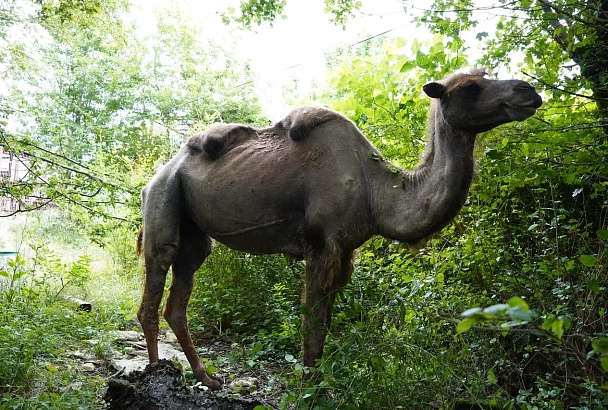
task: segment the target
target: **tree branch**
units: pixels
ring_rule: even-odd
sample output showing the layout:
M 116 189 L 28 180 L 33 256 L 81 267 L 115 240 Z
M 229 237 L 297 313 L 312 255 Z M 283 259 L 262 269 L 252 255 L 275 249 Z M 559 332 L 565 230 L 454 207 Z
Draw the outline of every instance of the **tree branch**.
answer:
M 545 82 L 541 79 L 535 76 L 522 71 L 523 74 L 529 77 L 550 88 L 553 89 L 560 91 L 567 94 L 576 96 L 596 101 L 608 101 L 608 98 L 597 97 L 585 95 L 565 90 L 554 85 Z
M 542 5 L 544 11 L 548 9 L 552 10 L 556 13 L 561 14 L 569 18 L 574 21 L 576 21 L 582 24 L 587 26 L 592 27 L 596 30 L 600 31 L 604 31 L 608 32 L 608 28 L 600 25 L 594 24 L 584 20 L 577 16 L 557 6 L 552 2 L 544 0 L 538 0 Z

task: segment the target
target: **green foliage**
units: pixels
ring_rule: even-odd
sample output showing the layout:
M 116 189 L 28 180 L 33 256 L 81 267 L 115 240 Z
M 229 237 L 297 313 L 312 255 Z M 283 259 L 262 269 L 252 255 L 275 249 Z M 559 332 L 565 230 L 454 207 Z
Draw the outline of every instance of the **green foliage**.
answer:
M 242 340 L 262 340 L 269 343 L 264 349 L 266 355 L 276 349 L 282 349 L 278 353 L 284 355 L 284 349 L 291 351 L 298 348 L 300 341 L 300 289 L 302 285 L 302 271 L 300 263 L 290 262 L 282 256 L 259 256 L 240 253 L 218 244 L 197 274 L 197 280 L 190 302 L 191 328 L 197 331 L 236 335 Z
M 278 256 L 247 256 L 218 245 L 199 273 L 188 313 L 195 336 L 203 333 L 228 334 L 239 342 L 228 360 L 244 369 L 265 374 L 276 368 L 285 387 L 281 408 L 424 408 L 429 406 L 540 409 L 599 409 L 608 407 L 606 384 L 608 354 L 606 253 L 608 202 L 606 117 L 606 44 L 603 9 L 593 10 L 575 2 L 501 2 L 495 30 L 477 28 L 478 15 L 471 1 L 439 0 L 417 20 L 436 33 L 431 41 L 397 39 L 369 41 L 329 60 L 332 93 L 323 98 L 350 117 L 393 164 L 413 166 L 423 145 L 428 100 L 420 90 L 423 84 L 471 63 L 526 73 L 546 101 L 535 118 L 486 133 L 478 147 L 478 173 L 465 209 L 453 224 L 414 253 L 378 237 L 362 247 L 353 280 L 338 297 L 324 357 L 317 370 L 323 378 L 301 381 L 312 371 L 299 364 L 302 266 Z M 43 184 L 43 196 L 70 210 L 69 218 L 40 222 L 41 229 L 28 240 L 34 254 L 13 259 L 0 273 L 0 381 L 1 407 L 76 408 L 81 399 L 94 402 L 102 381 L 72 372 L 65 352 L 91 338 L 103 338 L 103 329 L 133 327 L 138 299 L 127 285 L 138 265 L 129 250 L 138 220 L 138 190 L 183 141 L 183 134 L 217 121 L 262 123 L 259 106 L 246 85 L 250 72 L 221 47 L 201 42 L 197 25 L 175 10 L 166 13 L 153 36 L 136 41 L 135 30 L 120 19 L 121 2 L 45 2 L 34 18 L 23 11 L 0 21 L 1 34 L 17 23 L 26 32 L 44 32 L 49 41 L 28 45 L 15 40 L 0 51 L 3 74 L 12 93 L 10 104 L 2 100 L 2 144 L 17 152 L 32 154 L 32 175 L 49 175 L 47 180 L 27 185 L 1 183 L 1 193 L 21 197 Z M 94 277 L 94 255 L 87 252 L 65 259 L 65 245 L 83 244 L 82 232 L 111 258 L 111 279 Z M 248 26 L 282 15 L 285 1 L 245 3 L 239 23 Z M 94 316 L 75 314 L 64 305 L 61 296 L 70 291 L 100 297 Z M 361 4 L 357 1 L 326 1 L 327 8 L 341 25 Z M 483 42 L 483 56 L 476 62 L 463 39 L 470 32 Z M 9 113 L 21 120 L 22 128 L 5 130 Z M 49 245 L 57 235 L 65 237 L 61 248 Z M 103 357 L 107 345 L 101 344 L 94 351 Z M 107 221 L 110 216 L 127 222 Z
M 249 0 L 240 2 L 240 16 L 233 16 L 236 12 L 235 7 L 229 7 L 226 12 L 220 14 L 224 23 L 225 24 L 229 24 L 232 20 L 242 25 L 243 28 L 250 29 L 253 23 L 261 26 L 263 22 L 269 22 L 271 26 L 277 17 L 285 18 L 283 11 L 286 4 L 286 0 Z
M 242 122 L 256 124 L 264 122 L 257 99 L 251 92 L 249 66 L 238 62 L 224 47 L 202 39 L 201 26 L 188 15 L 176 9 L 161 10 L 155 33 L 145 38 L 139 38 L 138 27 L 128 23 L 123 2 L 104 2 L 95 18 L 86 21 L 57 18 L 44 19 L 44 25 L 16 26 L 26 34 L 8 40 L 8 46 L 18 46 L 24 53 L 6 55 L 1 68 L 8 88 L 8 102 L 6 112 L 11 114 L 10 132 L 0 126 L 0 143 L 11 152 L 29 157 L 28 178 L 17 184 L 0 181 L 0 194 L 18 199 L 28 195 L 38 196 L 42 205 L 51 202 L 67 207 L 79 207 L 90 216 L 131 221 L 138 206 L 139 192 L 156 167 L 174 154 L 188 135 L 215 122 Z M 45 36 L 45 42 L 24 42 L 28 30 Z M 45 7 L 63 7 L 67 2 L 44 2 Z
M 333 15 L 332 16 L 331 21 L 337 25 L 341 25 L 345 29 L 347 21 L 354 17 L 354 12 L 362 7 L 362 2 L 358 0 L 325 0 L 325 13 L 329 13 Z
M 111 267 L 105 272 L 94 246 L 89 246 L 76 222 L 65 215 L 47 211 L 40 217 L 34 214 L 23 215 L 2 226 L 16 233 L 20 251 L 19 255 L 0 265 L 0 364 L 0 409 L 81 409 L 85 402 L 88 409 L 105 408 L 101 399 L 106 388 L 106 381 L 101 375 L 81 372 L 77 352 L 88 352 L 94 357 L 105 358 L 109 348 L 107 332 L 118 328 L 132 328 L 139 295 L 136 283 L 121 282 L 113 287 Z M 88 313 L 77 310 L 64 296 L 84 297 L 93 302 L 93 311 Z M 137 298 L 133 299 L 132 291 L 137 291 Z M 100 279 L 103 285 L 94 285 Z M 111 300 L 115 295 L 120 300 Z
M 399 38 L 386 43 L 377 44 L 372 51 L 365 48 L 352 50 L 336 61 L 331 63 L 329 76 L 334 94 L 325 98 L 332 101 L 333 108 L 349 116 L 363 132 L 380 150 L 386 158 L 401 165 L 410 166 L 417 161 L 424 138 L 424 131 L 428 111 L 427 98 L 423 97 L 422 86 L 430 80 L 441 78 L 466 64 L 466 57 L 460 52 L 456 53 L 451 50 L 455 42 L 444 43 L 444 37 L 438 36 L 431 42 L 419 42 L 415 38 L 409 46 L 407 40 Z
M 74 0 L 48 1 L 41 0 L 33 0 L 33 3 L 40 5 L 40 17 L 43 22 L 58 18 L 60 22 L 64 23 L 78 20 L 84 16 L 89 17 L 96 17 L 102 10 L 102 0 L 88 0 L 90 1 Z
M 240 15 L 235 15 L 237 10 L 233 7 L 228 7 L 225 12 L 220 13 L 224 24 L 228 25 L 232 21 L 240 24 L 243 29 L 251 29 L 253 24 L 260 26 L 265 22 L 269 23 L 271 27 L 277 18 L 288 18 L 284 13 L 284 9 L 287 3 L 286 0 L 248 0 L 240 2 L 239 7 Z M 348 20 L 354 18 L 354 11 L 361 8 L 362 2 L 358 0 L 324 0 L 325 6 L 325 12 L 332 15 L 331 21 L 337 25 L 345 26 Z

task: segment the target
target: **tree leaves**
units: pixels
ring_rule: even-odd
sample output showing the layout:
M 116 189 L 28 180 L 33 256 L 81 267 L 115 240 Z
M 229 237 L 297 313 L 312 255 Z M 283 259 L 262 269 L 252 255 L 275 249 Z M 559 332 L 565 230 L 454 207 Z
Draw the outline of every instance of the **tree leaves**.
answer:
M 592 341 L 592 349 L 594 350 L 589 351 L 586 358 L 589 360 L 595 355 L 600 356 L 600 365 L 605 372 L 608 372 L 608 338 L 602 337 L 603 338 L 598 338 Z
M 509 299 L 507 303 L 497 304 L 484 308 L 476 307 L 468 309 L 461 314 L 464 319 L 457 324 L 456 328 L 457 334 L 463 333 L 469 330 L 477 323 L 484 324 L 498 324 L 502 330 L 507 330 L 512 327 L 524 325 L 539 317 L 537 313 L 529 309 L 528 304 L 520 297 L 515 296 Z
M 248 0 L 246 1 L 242 1 L 239 6 L 240 10 L 240 15 L 235 15 L 236 10 L 232 7 L 229 7 L 226 12 L 220 13 L 222 19 L 225 24 L 229 24 L 232 20 L 241 24 L 243 28 L 250 29 L 253 23 L 259 26 L 261 26 L 263 22 L 268 22 L 272 26 L 274 20 L 279 17 L 285 18 L 283 13 L 286 2 L 285 0 Z
M 201 27 L 178 10 L 164 10 L 156 33 L 143 40 L 136 36 L 134 27 L 127 25 L 119 2 L 104 2 L 105 12 L 83 25 L 52 19 L 45 21 L 46 41 L 28 43 L 27 53 L 37 56 L 37 65 L 26 70 L 12 69 L 4 79 L 10 92 L 10 103 L 18 108 L 11 117 L 14 134 L 3 133 L 1 144 L 15 152 L 26 152 L 30 157 L 32 166 L 28 175 L 30 179 L 22 183 L 43 198 L 63 207 L 81 206 L 87 214 L 122 219 L 136 214 L 129 207 L 138 207 L 139 192 L 158 162 L 164 161 L 180 147 L 186 135 L 217 121 L 259 123 L 263 120 L 257 99 L 251 92 L 251 83 L 237 87 L 247 76 L 247 68 L 235 62 L 233 57 L 215 44 L 201 44 Z M 17 198 L 29 193 L 11 184 L 9 194 Z
M 596 257 L 593 255 L 580 255 L 579 258 L 580 262 L 584 265 L 588 267 L 593 267 L 596 263 Z

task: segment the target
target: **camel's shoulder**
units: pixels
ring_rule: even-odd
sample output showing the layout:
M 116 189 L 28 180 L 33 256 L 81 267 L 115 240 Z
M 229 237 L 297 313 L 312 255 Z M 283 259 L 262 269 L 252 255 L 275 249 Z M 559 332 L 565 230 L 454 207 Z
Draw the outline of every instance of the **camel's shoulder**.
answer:
M 285 129 L 290 138 L 296 141 L 300 141 L 307 137 L 315 127 L 321 126 L 319 125 L 335 120 L 344 120 L 349 121 L 347 118 L 337 112 L 326 108 L 313 106 L 304 106 L 293 110 L 282 120 L 278 124 L 284 129 Z
M 218 124 L 213 126 L 201 133 L 191 136 L 185 144 L 196 151 L 206 154 L 210 159 L 216 159 L 248 140 L 256 136 L 256 130 L 249 126 L 242 124 Z

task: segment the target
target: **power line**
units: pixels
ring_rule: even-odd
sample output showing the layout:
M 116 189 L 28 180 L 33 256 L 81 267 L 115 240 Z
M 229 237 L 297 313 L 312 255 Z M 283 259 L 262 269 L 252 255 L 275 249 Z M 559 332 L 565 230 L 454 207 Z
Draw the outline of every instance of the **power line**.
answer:
M 363 43 L 370 41 L 375 38 L 383 36 L 400 28 L 401 28 L 407 25 L 405 24 L 398 26 L 393 28 L 371 36 L 364 39 L 348 45 L 344 48 L 350 48 Z M 299 67 L 308 63 L 305 61 L 292 65 L 281 70 L 281 72 L 287 71 Z M 249 84 L 253 83 L 257 80 L 250 80 L 235 86 L 226 91 L 231 91 L 245 86 Z M 325 58 L 326 54 L 313 57 L 316 59 Z M 338 51 L 334 51 L 331 55 Z

